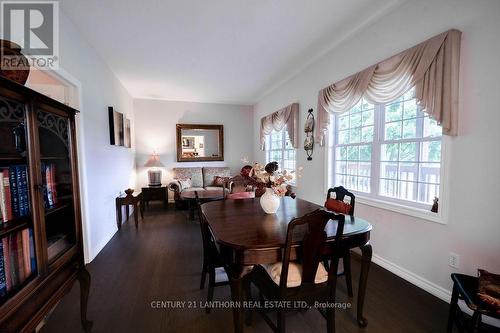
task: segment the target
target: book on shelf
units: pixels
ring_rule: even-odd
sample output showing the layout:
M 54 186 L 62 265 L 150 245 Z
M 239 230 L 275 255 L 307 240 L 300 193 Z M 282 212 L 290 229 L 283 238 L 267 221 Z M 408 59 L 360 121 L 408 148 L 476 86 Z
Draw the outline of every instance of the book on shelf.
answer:
M 36 270 L 36 263 L 33 238 L 33 232 L 31 228 L 24 228 L 26 229 L 14 232 L 2 238 L 0 245 L 0 297 L 4 296 L 10 291 L 27 280 Z
M 4 242 L 0 241 L 0 298 L 6 295 L 7 291 L 6 279 L 5 270 L 4 260 L 3 249 L 3 243 Z
M 0 169 L 0 175 L 1 179 L 0 184 L 0 206 L 1 216 L 0 225 L 16 218 L 28 216 L 30 213 L 29 192 L 28 185 L 28 173 L 26 165 L 15 165 L 7 168 Z
M 0 209 L 2 214 L 2 218 L 0 221 L 0 223 L 6 222 L 13 219 L 12 210 L 11 197 L 10 182 L 9 169 L 0 170 Z
M 46 209 L 50 209 L 55 207 L 58 202 L 58 198 L 57 194 L 56 185 L 55 175 L 56 173 L 55 168 L 55 164 L 51 163 L 48 164 L 42 163 L 43 192 L 44 194 L 44 204 Z

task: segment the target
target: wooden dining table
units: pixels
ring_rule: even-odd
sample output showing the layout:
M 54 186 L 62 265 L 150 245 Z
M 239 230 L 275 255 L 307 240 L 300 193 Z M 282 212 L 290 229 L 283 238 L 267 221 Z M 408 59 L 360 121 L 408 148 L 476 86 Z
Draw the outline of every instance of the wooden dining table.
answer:
M 282 249 L 284 249 L 288 224 L 293 218 L 302 216 L 322 207 L 318 205 L 299 198 L 283 197 L 277 214 L 266 214 L 262 209 L 258 198 L 254 199 L 241 199 L 210 202 L 201 205 L 201 213 L 206 222 L 224 261 L 230 282 L 232 301 L 236 304 L 241 304 L 244 299 L 243 286 L 247 274 L 251 272 L 253 265 L 275 263 L 282 260 Z M 368 273 L 371 262 L 372 248 L 369 242 L 372 226 L 369 222 L 357 217 L 346 216 L 342 242 L 342 246 L 344 250 L 360 247 L 362 255 L 357 304 L 357 321 L 359 326 L 364 328 L 367 324 L 367 320 L 363 317 L 363 309 Z M 233 306 L 233 316 L 234 332 L 239 333 L 244 331 L 244 308 L 240 306 Z M 328 236 L 327 243 L 335 241 L 336 224 L 331 220 L 325 228 Z M 297 254 L 292 252 L 292 259 Z M 296 251 L 300 248 L 296 247 Z

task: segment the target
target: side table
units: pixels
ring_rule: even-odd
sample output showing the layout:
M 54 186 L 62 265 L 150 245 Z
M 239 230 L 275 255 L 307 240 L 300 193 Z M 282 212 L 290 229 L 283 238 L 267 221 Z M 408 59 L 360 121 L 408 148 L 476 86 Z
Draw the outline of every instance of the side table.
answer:
M 168 209 L 168 190 L 167 186 L 150 186 L 148 187 L 144 187 L 142 188 L 142 192 L 143 196 L 142 197 L 143 203 L 145 203 L 145 205 L 149 206 L 149 201 L 163 201 L 164 207 L 164 209 Z
M 122 206 L 126 206 L 127 221 L 129 217 L 129 208 L 131 204 L 134 209 L 134 217 L 136 229 L 138 226 L 138 215 L 140 210 L 142 220 L 143 219 L 144 203 L 142 199 L 144 195 L 141 193 L 133 194 L 133 191 L 127 190 L 125 195 L 120 196 L 116 198 L 117 225 L 119 230 L 121 229 L 122 221 Z

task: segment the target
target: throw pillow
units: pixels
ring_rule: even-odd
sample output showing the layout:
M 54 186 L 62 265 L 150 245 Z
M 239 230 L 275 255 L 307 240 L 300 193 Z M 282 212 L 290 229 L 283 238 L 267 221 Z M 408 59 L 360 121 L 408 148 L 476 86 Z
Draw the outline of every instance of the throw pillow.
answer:
M 226 181 L 230 179 L 229 177 L 214 176 L 213 186 L 216 186 L 223 187 Z
M 350 211 L 352 206 L 342 201 L 331 198 L 328 198 L 324 205 L 328 210 L 343 214 L 349 214 Z
M 179 178 L 181 179 L 175 179 L 180 183 L 181 187 L 181 191 L 182 190 L 192 187 L 192 183 L 191 178 Z

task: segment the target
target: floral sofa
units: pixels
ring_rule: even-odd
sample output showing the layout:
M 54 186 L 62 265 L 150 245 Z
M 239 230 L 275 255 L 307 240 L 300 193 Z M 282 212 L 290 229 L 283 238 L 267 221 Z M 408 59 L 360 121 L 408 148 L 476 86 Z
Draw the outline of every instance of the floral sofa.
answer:
M 230 177 L 230 168 L 226 167 L 182 167 L 180 168 L 173 168 L 173 181 L 169 183 L 168 188 L 174 192 L 174 197 L 176 208 L 185 208 L 184 202 L 180 200 L 180 194 L 185 191 L 197 191 L 221 189 L 221 186 L 217 186 L 213 183 L 216 176 L 223 177 Z M 190 179 L 191 186 L 187 187 L 183 187 L 183 179 Z

